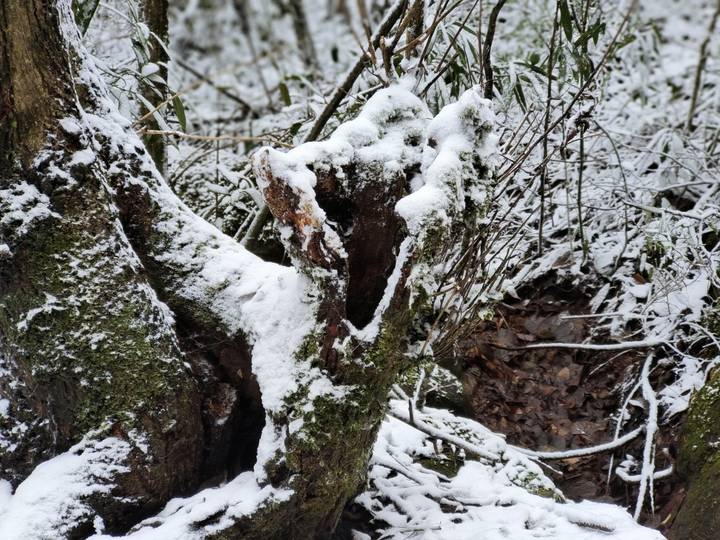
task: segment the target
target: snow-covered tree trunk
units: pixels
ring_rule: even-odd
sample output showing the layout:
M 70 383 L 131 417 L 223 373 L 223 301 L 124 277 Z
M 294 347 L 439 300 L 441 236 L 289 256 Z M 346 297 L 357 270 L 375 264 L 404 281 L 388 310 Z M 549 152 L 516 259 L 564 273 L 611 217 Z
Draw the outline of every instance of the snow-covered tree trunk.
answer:
M 720 437 L 720 372 L 716 369 L 702 388 L 693 396 L 685 423 L 681 433 L 678 455 L 678 471 L 687 484 L 685 498 L 674 520 L 669 537 L 674 540 L 701 540 L 715 537 L 720 527 L 720 453 L 717 448 Z
M 77 474 L 90 484 L 82 502 L 66 502 L 56 517 L 59 531 L 71 536 L 87 529 L 88 522 L 69 518 L 89 511 L 101 515 L 110 531 L 162 505 L 169 496 L 193 488 L 199 480 L 202 446 L 198 385 L 187 369 L 173 327 L 172 315 L 159 301 L 117 218 L 107 182 L 111 162 L 98 153 L 101 147 L 87 126 L 94 121 L 93 111 L 83 108 L 92 90 L 73 80 L 80 61 L 66 43 L 69 5 L 56 6 L 37 0 L 3 2 L 0 38 L 3 103 L 1 135 L 3 154 L 0 169 L 0 393 L 4 403 L 0 426 L 0 461 L 3 479 L 18 485 L 40 462 L 73 447 L 72 454 L 87 456 L 87 462 Z M 110 477 L 123 497 L 109 495 Z
M 195 215 L 168 188 L 128 122 L 118 114 L 92 61 L 81 47 L 67 0 L 4 1 L 0 36 L 2 105 L 0 183 L 0 461 L 3 475 L 16 489 L 0 518 L 0 537 L 83 537 L 93 532 L 157 531 L 160 539 L 185 534 L 202 538 L 329 538 L 346 503 L 361 487 L 390 386 L 411 360 L 406 335 L 413 321 L 430 303 L 435 273 L 451 237 L 475 231 L 487 198 L 494 143 L 489 105 L 472 89 L 433 119 L 422 102 L 401 88 L 384 89 L 371 98 L 357 119 L 342 125 L 328 141 L 306 144 L 286 153 L 263 148 L 255 157 L 256 173 L 294 265 L 288 268 L 263 261 Z M 139 524 L 171 497 L 184 495 L 229 481 L 172 503 L 164 512 Z

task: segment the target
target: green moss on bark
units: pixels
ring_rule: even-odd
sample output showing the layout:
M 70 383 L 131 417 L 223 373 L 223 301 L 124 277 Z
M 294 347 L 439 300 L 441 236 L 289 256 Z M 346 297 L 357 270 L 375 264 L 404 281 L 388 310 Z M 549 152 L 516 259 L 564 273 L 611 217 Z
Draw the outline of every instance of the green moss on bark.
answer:
M 13 263 L 17 275 L 3 295 L 0 330 L 25 370 L 36 383 L 49 389 L 48 398 L 54 401 L 53 408 L 68 430 L 67 445 L 75 442 L 86 432 L 110 420 L 131 419 L 142 409 L 153 409 L 175 392 L 184 393 L 190 381 L 181 364 L 170 324 L 150 289 L 144 283 L 131 259 L 133 255 L 107 216 L 109 209 L 102 204 L 102 194 L 88 188 L 62 197 L 62 219 L 53 218 L 33 230 L 16 251 Z
M 716 531 L 720 529 L 720 371 L 715 370 L 705 385 L 693 397 L 685 424 L 682 428 L 677 466 L 678 472 L 687 481 L 687 495 L 675 519 L 671 532 L 671 538 L 679 540 L 703 540 L 714 537 Z
M 159 507 L 171 495 L 194 486 L 198 480 L 202 440 L 198 391 L 177 345 L 170 312 L 161 304 L 143 276 L 141 266 L 123 234 L 102 184 L 100 167 L 68 166 L 70 155 L 63 149 L 51 170 L 69 170 L 72 177 L 34 172 L 38 184 L 47 194 L 53 215 L 20 230 L 6 223 L 0 231 L 0 237 L 10 239 L 11 255 L 0 262 L 0 354 L 7 359 L 11 377 L 31 389 L 30 406 L 38 417 L 46 419 L 54 434 L 54 453 L 62 452 L 91 432 L 100 437 L 110 434 L 128 440 L 134 447 L 130 471 L 117 477 L 124 499 L 115 501 L 111 494 L 94 502 L 109 527 Z M 0 455 L 0 462 L 13 468 L 14 454 Z M 18 182 L 16 176 L 0 182 Z

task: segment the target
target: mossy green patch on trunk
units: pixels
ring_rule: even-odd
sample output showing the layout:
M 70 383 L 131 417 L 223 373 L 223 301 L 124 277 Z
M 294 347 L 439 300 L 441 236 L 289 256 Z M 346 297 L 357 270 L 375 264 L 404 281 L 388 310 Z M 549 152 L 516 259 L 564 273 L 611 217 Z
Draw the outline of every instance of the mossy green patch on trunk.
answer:
M 133 445 L 131 471 L 116 478 L 124 491 L 123 510 L 118 510 L 111 494 L 97 502 L 99 513 L 112 529 L 115 519 L 128 519 L 128 515 L 151 511 L 172 495 L 196 485 L 202 447 L 202 431 L 197 386 L 184 363 L 174 331 L 172 316 L 145 280 L 142 269 L 121 228 L 102 182 L 102 166 L 74 166 L 66 164 L 72 155 L 61 149 L 57 154 L 47 151 L 48 160 L 58 159 L 49 167 L 27 173 L 46 193 L 52 214 L 17 231 L 7 222 L 0 231 L 0 238 L 8 239 L 12 254 L 0 261 L 0 354 L 7 359 L 8 376 L 30 389 L 30 406 L 39 418 L 44 418 L 54 433 L 53 453 L 61 453 L 90 433 L 120 437 Z M 11 452 L 0 455 L 3 465 L 19 458 Z M 18 176 L 0 179 L 6 186 L 20 181 Z M 42 171 L 70 171 L 66 173 L 46 173 Z M 103 508 L 113 515 L 103 516 Z
M 2 333 L 29 374 L 40 386 L 54 387 L 54 414 L 62 418 L 61 424 L 69 427 L 67 445 L 76 442 L 87 431 L 98 427 L 108 420 L 130 419 L 143 408 L 153 408 L 175 393 L 183 393 L 190 380 L 182 365 L 172 331 L 171 322 L 139 275 L 137 264 L 109 215 L 111 210 L 102 202 L 102 194 L 87 186 L 62 196 L 62 218 L 52 218 L 33 230 L 16 250 L 12 263 L 16 277 L 7 281 L 2 300 Z
M 670 537 L 677 540 L 703 540 L 714 537 L 716 532 L 720 529 L 720 371 L 714 370 L 706 383 L 692 398 L 687 418 L 681 432 L 677 466 L 678 473 L 687 481 L 687 495 L 676 517 L 671 530 Z

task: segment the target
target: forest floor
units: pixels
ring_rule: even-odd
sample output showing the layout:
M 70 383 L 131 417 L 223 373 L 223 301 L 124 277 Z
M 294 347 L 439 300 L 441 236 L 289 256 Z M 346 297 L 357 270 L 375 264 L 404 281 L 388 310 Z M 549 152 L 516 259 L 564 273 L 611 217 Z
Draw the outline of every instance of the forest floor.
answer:
M 508 298 L 498 306 L 494 320 L 482 324 L 476 333 L 461 343 L 456 360 L 462 365 L 467 414 L 494 431 L 505 434 L 509 443 L 542 451 L 559 451 L 600 445 L 613 439 L 617 417 L 628 382 L 634 380 L 645 356 L 642 350 L 596 351 L 565 349 L 517 350 L 525 345 L 544 341 L 581 343 L 593 334 L 598 339 L 593 323 L 594 319 L 580 316 L 588 313 L 592 294 L 581 286 L 565 284 L 550 275 L 532 285 L 533 294 L 518 294 L 523 300 Z M 603 453 L 554 461 L 547 472 L 568 499 L 607 502 L 630 508 L 637 497 L 637 484 L 629 484 L 608 473 L 626 454 L 637 455 L 642 453 L 643 439 L 637 438 L 613 454 Z M 639 521 L 664 532 L 666 517 L 674 513 L 682 499 L 682 487 L 675 475 L 656 481 L 654 497 L 656 513 L 645 512 Z M 663 433 L 657 447 L 670 448 L 669 452 L 658 456 L 658 470 L 671 465 L 679 428 L 685 415 L 678 415 Z M 659 370 L 654 376 L 656 381 L 672 375 L 669 370 Z M 630 408 L 642 409 L 642 403 L 630 401 Z

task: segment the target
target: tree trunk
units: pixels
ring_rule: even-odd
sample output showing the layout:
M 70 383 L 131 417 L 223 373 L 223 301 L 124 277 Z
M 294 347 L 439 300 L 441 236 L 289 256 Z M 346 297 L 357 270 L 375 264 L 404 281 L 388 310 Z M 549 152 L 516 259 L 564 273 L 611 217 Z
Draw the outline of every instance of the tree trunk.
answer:
M 424 104 L 400 88 L 377 92 L 357 119 L 342 126 L 329 142 L 312 143 L 285 154 L 264 148 L 255 158 L 256 174 L 294 264 L 291 268 L 264 262 L 190 212 L 169 189 L 127 121 L 118 114 L 96 69 L 80 44 L 67 0 L 12 0 L 2 4 L 2 87 L 5 91 L 1 138 L 4 149 L 0 182 L 0 399 L 9 400 L 9 413 L 0 417 L 0 465 L 18 491 L 0 520 L 0 527 L 21 527 L 27 537 L 81 537 L 98 528 L 113 532 L 156 529 L 160 539 L 167 523 L 199 538 L 329 538 L 347 501 L 361 489 L 390 386 L 410 360 L 406 335 L 415 318 L 430 305 L 436 267 L 453 235 L 475 231 L 487 198 L 493 142 L 488 104 L 471 90 L 432 121 Z M 30 486 L 42 483 L 46 468 L 35 466 L 50 457 L 54 468 L 75 464 L 55 509 L 28 501 Z M 137 524 L 170 498 L 235 478 L 230 483 L 173 503 L 173 511 Z M 229 502 L 246 488 L 259 499 L 251 508 Z M 29 504 L 14 515 L 12 505 Z
M 424 30 L 425 6 L 425 0 L 414 0 L 409 10 L 408 16 L 410 19 L 406 33 L 406 41 L 409 45 L 419 38 Z M 405 57 L 410 58 L 418 55 L 420 48 L 420 43 L 416 43 L 405 51 Z
M 282 15 L 289 14 L 291 18 L 299 52 L 304 63 L 307 68 L 314 69 L 318 68 L 318 60 L 305 8 L 302 0 L 273 0 Z M 242 19 L 247 19 L 247 9 L 244 0 L 236 0 L 235 4 Z M 250 31 L 248 27 L 247 32 L 249 36 Z
M 311 31 L 302 0 L 288 0 L 288 4 L 298 45 L 304 61 L 307 67 L 316 69 L 318 65 L 318 61 L 312 37 Z
M 1 131 L 3 155 L 0 176 L 0 392 L 10 400 L 9 412 L 1 421 L 0 463 L 4 477 L 17 486 L 40 461 L 65 451 L 82 441 L 85 455 L 105 447 L 102 459 L 120 468 L 118 447 L 106 448 L 109 437 L 124 441 L 122 461 L 129 470 L 117 478 L 118 496 L 98 492 L 92 501 L 78 502 L 77 508 L 89 507 L 103 518 L 110 531 L 161 506 L 171 495 L 191 490 L 198 482 L 202 437 L 199 388 L 184 363 L 172 325 L 172 317 L 158 300 L 117 221 L 105 181 L 106 165 L 92 149 L 91 139 L 79 120 L 84 113 L 75 104 L 84 89 L 72 87 L 73 51 L 66 46 L 60 23 L 70 21 L 68 3 L 57 7 L 41 1 L 11 0 L 2 4 L 2 30 L 0 40 L 4 115 Z M 83 534 L 89 523 L 79 522 L 68 525 L 67 535 Z
M 681 432 L 677 466 L 678 473 L 686 481 L 686 493 L 685 498 L 673 522 L 669 536 L 673 540 L 703 540 L 715 537 L 720 527 L 720 455 L 717 444 L 720 439 L 720 372 L 716 369 L 711 375 L 705 385 L 693 395 L 687 418 Z

